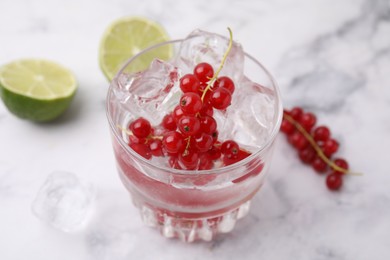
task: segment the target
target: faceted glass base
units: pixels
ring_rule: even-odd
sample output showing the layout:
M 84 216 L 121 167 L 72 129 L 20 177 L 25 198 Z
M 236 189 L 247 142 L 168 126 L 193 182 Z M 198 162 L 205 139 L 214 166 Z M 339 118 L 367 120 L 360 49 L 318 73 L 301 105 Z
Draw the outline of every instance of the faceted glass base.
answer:
M 232 231 L 238 219 L 242 218 L 248 214 L 250 207 L 250 201 L 245 202 L 237 208 L 220 215 L 204 218 L 187 218 L 179 217 L 174 213 L 152 208 L 152 207 L 145 205 L 140 205 L 134 200 L 134 204 L 139 208 L 143 222 L 148 226 L 158 229 L 162 235 L 168 238 L 178 238 L 185 242 L 192 242 L 198 240 L 210 241 L 219 233 L 227 233 Z

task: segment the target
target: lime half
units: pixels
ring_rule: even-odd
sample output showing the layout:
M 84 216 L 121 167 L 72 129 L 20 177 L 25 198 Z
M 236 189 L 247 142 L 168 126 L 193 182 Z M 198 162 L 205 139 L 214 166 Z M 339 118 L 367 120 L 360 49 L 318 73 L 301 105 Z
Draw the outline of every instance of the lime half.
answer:
M 104 34 L 100 44 L 99 55 L 99 60 L 101 69 L 110 82 L 127 60 L 146 48 L 159 43 L 169 40 L 169 38 L 163 27 L 159 24 L 146 18 L 136 17 L 121 18 L 110 25 Z M 172 55 L 172 49 L 169 45 L 158 48 L 154 51 L 146 55 L 141 56 L 141 59 L 137 59 L 137 63 L 132 63 L 131 67 L 126 69 L 127 72 L 134 72 L 146 69 L 154 58 L 158 58 L 164 60 L 168 60 Z
M 64 112 L 69 105 L 77 89 L 76 79 L 70 71 L 63 67 L 51 61 L 36 59 L 25 59 L 9 63 L 0 68 L 0 93 L 4 103 L 10 112 L 21 118 L 28 119 L 34 121 L 49 121 L 57 117 Z

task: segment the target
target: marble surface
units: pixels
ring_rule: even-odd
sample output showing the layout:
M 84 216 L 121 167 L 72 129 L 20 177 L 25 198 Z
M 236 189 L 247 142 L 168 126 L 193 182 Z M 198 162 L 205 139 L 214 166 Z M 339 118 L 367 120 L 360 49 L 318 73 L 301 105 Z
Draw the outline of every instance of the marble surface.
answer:
M 390 259 L 390 176 L 387 163 L 390 142 L 390 0 L 327 0 L 205 1 L 179 1 L 123 0 L 103 1 L 81 0 L 57 1 L 1 0 L 0 5 L 0 64 L 24 57 L 40 57 L 54 60 L 72 69 L 78 79 L 80 87 L 72 106 L 63 117 L 53 123 L 35 124 L 14 117 L 0 103 L 0 259 L 225 259 L 284 259 L 317 260 L 334 259 L 347 260 Z M 278 136 L 271 173 L 264 189 L 255 197 L 251 213 L 238 224 L 233 232 L 210 243 L 185 244 L 179 241 L 162 238 L 157 232 L 143 225 L 126 192 L 117 177 L 106 118 L 104 102 L 108 84 L 99 69 L 97 56 L 99 40 L 106 26 L 115 19 L 127 15 L 140 15 L 156 20 L 164 26 L 172 38 L 182 38 L 195 28 L 223 33 L 229 25 L 235 33 L 235 37 L 247 51 L 264 63 L 276 77 L 281 89 L 285 107 L 300 105 L 316 113 L 321 124 L 328 124 L 341 144 L 339 155 L 348 159 L 353 170 L 365 173 L 362 177 L 347 177 L 342 192 L 332 193 L 325 188 L 324 178 L 301 164 L 283 136 Z M 34 217 L 31 211 L 31 203 L 48 174 L 57 170 L 73 172 L 94 185 L 98 192 L 93 216 L 84 229 L 74 233 L 64 233 L 49 227 Z

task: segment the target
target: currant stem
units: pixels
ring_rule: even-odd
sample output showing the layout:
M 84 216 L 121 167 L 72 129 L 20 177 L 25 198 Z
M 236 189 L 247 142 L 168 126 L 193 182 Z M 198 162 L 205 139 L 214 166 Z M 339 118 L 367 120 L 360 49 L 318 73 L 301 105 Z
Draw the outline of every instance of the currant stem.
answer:
M 211 87 L 218 76 L 223 67 L 224 64 L 230 51 L 232 47 L 233 41 L 233 35 L 232 31 L 228 26 L 229 36 L 229 42 L 228 47 L 225 53 L 224 54 L 220 65 L 216 72 L 215 72 L 213 76 L 209 81 L 207 85 L 202 94 L 201 99 L 203 103 L 203 101 L 205 96 L 207 92 L 207 91 L 211 90 Z
M 123 126 L 118 125 L 117 126 L 120 130 L 124 132 L 129 136 L 134 136 L 134 134 L 130 131 L 128 129 L 121 127 Z M 154 136 L 150 134 L 146 139 L 147 140 L 154 139 L 158 139 L 162 140 L 163 138 L 163 136 Z
M 308 140 L 310 144 L 314 149 L 320 158 L 329 166 L 333 169 L 337 171 L 341 172 L 345 174 L 356 175 L 363 175 L 360 173 L 354 173 L 344 168 L 342 168 L 337 165 L 326 156 L 310 134 L 293 118 L 289 115 L 285 113 L 284 112 L 283 117 L 285 119 L 294 125 L 298 130 L 298 131 L 302 133 L 304 137 Z

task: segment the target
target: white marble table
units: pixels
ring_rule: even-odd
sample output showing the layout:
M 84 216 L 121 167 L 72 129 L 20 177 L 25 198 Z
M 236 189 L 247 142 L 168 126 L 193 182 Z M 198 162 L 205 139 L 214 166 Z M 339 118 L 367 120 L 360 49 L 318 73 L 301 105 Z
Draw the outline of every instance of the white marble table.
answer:
M 388 169 L 390 138 L 390 0 L 354 0 L 334 1 L 324 0 L 270 1 L 179 1 L 123 0 L 103 1 L 81 0 L 57 1 L 1 0 L 0 5 L 0 64 L 22 57 L 40 57 L 55 60 L 72 69 L 77 76 L 80 86 L 78 93 L 69 111 L 57 121 L 49 124 L 35 124 L 15 118 L 0 103 L 0 259 L 189 259 L 288 259 L 313 260 L 336 259 L 347 260 L 390 259 L 390 174 Z M 278 139 L 269 180 L 262 191 L 255 197 L 251 213 L 237 225 L 233 232 L 210 243 L 185 244 L 175 240 L 164 239 L 155 231 L 143 226 L 137 212 L 130 203 L 126 192 L 117 177 L 105 115 L 105 99 L 107 83 L 98 66 L 98 44 L 105 27 L 116 18 L 128 15 L 139 15 L 148 17 L 161 23 L 173 38 L 181 38 L 195 28 L 223 33 L 228 25 L 234 30 L 236 40 L 269 68 L 278 80 L 286 107 L 300 105 L 318 114 L 320 123 L 329 125 L 341 144 L 340 155 L 348 159 L 353 168 L 364 173 L 364 177 L 347 177 L 342 192 L 332 193 L 325 188 L 324 178 L 299 162 L 282 135 Z M 64 233 L 48 227 L 32 215 L 30 205 L 36 193 L 48 174 L 56 170 L 69 171 L 94 184 L 98 191 L 94 216 L 85 229 L 75 233 Z

